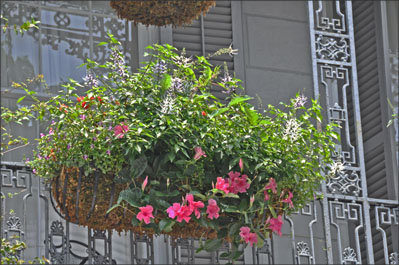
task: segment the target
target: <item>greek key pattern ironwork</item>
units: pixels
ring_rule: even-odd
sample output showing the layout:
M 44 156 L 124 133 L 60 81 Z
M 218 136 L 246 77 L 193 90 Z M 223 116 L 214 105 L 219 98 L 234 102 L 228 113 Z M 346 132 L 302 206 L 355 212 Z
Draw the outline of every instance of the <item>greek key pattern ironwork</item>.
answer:
M 389 260 L 389 264 L 399 264 L 399 254 L 396 252 L 394 252 L 390 254 Z

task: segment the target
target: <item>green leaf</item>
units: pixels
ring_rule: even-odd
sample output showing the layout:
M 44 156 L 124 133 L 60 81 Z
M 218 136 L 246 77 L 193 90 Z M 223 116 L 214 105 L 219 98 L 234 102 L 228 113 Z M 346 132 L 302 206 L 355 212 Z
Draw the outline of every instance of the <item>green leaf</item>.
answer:
M 264 241 L 257 233 L 257 237 L 258 241 L 257 246 L 258 248 L 262 248 L 264 245 Z
M 106 213 L 108 214 L 109 213 L 116 208 L 120 206 L 120 204 L 118 203 L 112 206 L 112 207 L 108 209 Z
M 212 252 L 217 250 L 221 247 L 223 240 L 224 239 L 210 239 L 206 241 L 204 245 L 204 249 L 208 252 Z
M 162 79 L 160 83 L 161 85 L 162 91 L 166 91 L 171 85 L 172 81 L 172 77 L 168 74 L 164 74 Z
M 23 96 L 19 98 L 16 103 L 18 104 L 19 103 L 27 96 Z
M 244 212 L 248 207 L 248 201 L 246 199 L 242 199 L 239 206 L 239 210 L 242 212 Z
M 108 44 L 107 42 L 101 42 L 96 45 L 98 46 L 102 46 Z
M 233 223 L 230 227 L 228 235 L 232 238 L 237 234 L 242 224 L 237 222 L 235 223 Z
M 162 219 L 159 223 L 159 227 L 160 231 L 169 232 L 171 232 L 173 226 L 176 222 L 170 219 Z
M 271 205 L 268 206 L 271 213 L 273 217 L 273 218 L 277 218 L 276 212 L 275 211 Z
M 118 199 L 117 204 L 119 204 L 122 202 L 120 201 L 125 201 L 134 207 L 141 207 L 140 202 L 140 198 L 141 200 L 142 193 L 140 189 L 136 187 L 132 190 L 130 189 L 124 190 L 119 194 L 119 198 Z
M 240 97 L 236 97 L 231 100 L 228 105 L 229 106 L 233 106 L 242 102 L 247 101 L 253 98 L 249 97 L 242 97 L 238 96 Z
M 131 160 L 130 166 L 132 174 L 132 177 L 136 178 L 141 176 L 144 172 L 147 166 L 147 157 L 144 155 L 140 157 L 139 158 L 132 161 Z

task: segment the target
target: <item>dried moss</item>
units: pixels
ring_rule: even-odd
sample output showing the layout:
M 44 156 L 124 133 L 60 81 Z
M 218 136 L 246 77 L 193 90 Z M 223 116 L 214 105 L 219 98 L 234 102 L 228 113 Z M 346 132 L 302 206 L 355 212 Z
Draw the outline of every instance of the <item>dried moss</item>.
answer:
M 135 24 L 140 23 L 147 25 L 163 26 L 168 25 L 180 26 L 186 24 L 191 24 L 191 21 L 199 17 L 201 13 L 204 14 L 208 11 L 210 7 L 215 6 L 215 0 L 201 0 L 197 1 L 183 0 L 159 1 L 160 0 L 129 1 L 123 0 L 121 1 L 111 1 L 110 6 L 115 9 L 119 18 L 125 19 L 134 22 Z

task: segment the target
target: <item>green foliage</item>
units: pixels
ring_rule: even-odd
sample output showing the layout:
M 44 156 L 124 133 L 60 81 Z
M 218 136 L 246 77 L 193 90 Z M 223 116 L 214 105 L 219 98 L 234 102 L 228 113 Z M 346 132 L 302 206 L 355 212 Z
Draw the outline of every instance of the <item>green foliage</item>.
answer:
M 191 217 L 192 222 L 218 231 L 218 239 L 206 241 L 202 249 L 212 251 L 218 248 L 227 237 L 237 246 L 242 239 L 239 235 L 241 227 L 248 227 L 254 232 L 259 247 L 272 231 L 265 218 L 276 218 L 283 213 L 289 213 L 313 199 L 315 191 L 323 179 L 322 170 L 333 162 L 329 156 L 333 151 L 336 125 L 326 124 L 322 130 L 315 125 L 322 122 L 321 106 L 314 99 L 306 105 L 298 103 L 300 95 L 278 108 L 270 105 L 261 112 L 249 103 L 250 97 L 238 95 L 235 91 L 241 89 L 240 80 L 228 74 L 225 69 L 222 80 L 220 68 L 212 66 L 205 57 L 187 58 L 184 53 L 178 54 L 175 48 L 169 45 L 156 45 L 148 47 L 151 54 L 147 53 L 149 60 L 134 74 L 125 65 L 118 41 L 111 34 L 108 46 L 112 52 L 109 60 L 103 66 L 90 60 L 85 64 L 90 74 L 83 85 L 72 79 L 58 95 L 45 102 L 38 102 L 31 107 L 39 120 L 48 119 L 51 123 L 39 140 L 35 160 L 29 163 L 37 174 L 48 179 L 56 177 L 62 167 L 81 167 L 87 176 L 96 171 L 115 177 L 115 181 L 125 183 L 127 188 L 120 193 L 117 203 L 109 211 L 128 205 L 135 208 L 151 205 L 155 213 L 164 212 L 175 203 L 186 205 L 187 201 L 181 199 L 191 193 L 197 201 L 210 204 L 208 200 L 214 200 L 220 209 L 220 216 L 209 220 L 206 211 L 208 207 L 199 208 L 201 218 Z M 248 187 L 239 192 L 227 192 L 215 187 L 218 177 L 224 177 L 235 172 L 247 176 Z M 155 232 L 168 232 L 186 223 L 166 217 L 156 224 L 152 220 L 149 224 L 139 223 L 134 217 L 131 223 L 153 228 Z M 277 189 L 270 200 L 265 200 L 265 187 L 272 179 L 276 179 Z M 222 86 L 228 93 L 224 102 L 210 93 L 213 86 Z M 292 200 L 294 207 L 282 201 L 289 192 L 293 194 Z M 81 85 L 88 88 L 87 95 L 78 95 L 76 91 Z M 226 254 L 232 259 L 238 258 L 241 252 L 236 247 L 234 252 Z M 143 180 L 148 175 L 148 184 L 143 186 Z
M 22 251 L 26 248 L 26 244 L 25 243 L 15 239 L 14 243 L 9 241 L 4 238 L 1 239 L 1 243 L 0 254 L 1 260 L 0 264 L 48 264 L 49 262 L 48 260 L 43 257 L 41 258 L 35 258 L 34 260 L 28 261 L 23 260 L 19 258 L 20 255 Z

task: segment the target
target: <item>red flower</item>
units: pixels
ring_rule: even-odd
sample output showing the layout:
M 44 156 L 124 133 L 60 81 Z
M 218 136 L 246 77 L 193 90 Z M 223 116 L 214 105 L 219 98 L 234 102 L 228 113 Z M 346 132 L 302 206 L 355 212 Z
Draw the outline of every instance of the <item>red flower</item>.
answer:
M 139 207 L 140 211 L 137 215 L 136 218 L 141 221 L 144 220 L 145 223 L 148 224 L 150 223 L 150 218 L 154 218 L 153 213 L 152 215 L 153 209 L 154 208 L 150 205 L 148 205 L 144 207 Z
M 86 109 L 90 108 L 90 104 L 89 104 L 85 101 L 83 101 L 82 104 L 82 108 Z
M 265 190 L 267 190 L 271 189 L 274 194 L 278 193 L 277 192 L 277 184 L 274 179 L 275 178 L 271 178 L 270 177 L 269 182 L 265 187 Z
M 252 247 L 255 242 L 255 245 L 258 241 L 256 233 L 250 233 L 250 228 L 248 227 L 241 227 L 240 230 L 240 234 L 239 234 L 243 240 L 247 243 L 250 243 L 251 247 Z
M 232 180 L 232 183 L 235 193 L 245 193 L 246 191 L 250 186 L 250 185 L 247 181 L 247 175 L 243 175 L 239 178 L 235 178 L 233 182 Z
M 195 147 L 194 149 L 195 153 L 194 158 L 196 160 L 200 159 L 202 156 L 206 157 L 206 156 L 205 152 L 200 148 L 202 147 Z
M 187 194 L 186 196 L 186 200 L 188 201 L 191 211 L 194 211 L 194 213 L 197 219 L 199 219 L 201 214 L 199 210 L 197 209 L 204 208 L 204 203 L 200 201 L 194 201 L 194 196 L 191 194 Z
M 102 104 L 103 103 L 101 97 L 99 95 L 97 98 L 100 104 Z
M 221 190 L 225 192 L 225 194 L 228 194 L 230 191 L 229 187 L 229 183 L 225 181 L 226 180 L 220 177 L 217 177 L 216 189 L 217 189 Z
M 269 228 L 274 232 L 275 232 L 280 236 L 282 236 L 281 227 L 282 229 L 283 222 L 281 214 L 280 216 L 279 214 L 278 218 L 269 218 L 266 222 L 268 225 L 269 223 Z
M 208 114 L 204 111 L 201 112 L 202 116 L 204 116 L 204 117 Z
M 171 206 L 165 211 L 168 213 L 169 217 L 173 219 L 177 216 L 177 212 L 180 210 L 181 206 L 179 203 L 173 203 L 173 206 Z
M 94 100 L 94 99 L 93 95 L 91 98 L 90 96 L 90 100 Z
M 250 186 L 250 185 L 247 181 L 247 175 L 243 175 L 240 177 L 241 174 L 238 172 L 234 172 L 232 171 L 228 173 L 229 177 L 229 185 L 230 183 L 229 191 L 235 194 L 239 193 L 244 193 Z
M 124 137 L 124 135 L 128 132 L 129 128 L 127 125 L 123 125 L 123 123 L 120 125 L 118 125 L 114 127 L 114 136 L 120 139 Z
M 69 112 L 65 109 L 68 108 L 68 106 L 64 104 L 60 104 L 59 110 L 62 111 L 62 109 L 65 113 Z
M 209 199 L 208 201 L 208 205 L 206 213 L 208 214 L 208 218 L 211 219 L 215 218 L 216 220 L 219 216 L 219 213 L 220 209 L 217 205 L 217 202 L 213 199 Z
M 288 203 L 290 208 L 294 208 L 294 207 L 293 203 L 291 199 L 293 198 L 293 193 L 290 191 L 289 190 L 288 198 L 282 200 L 282 202 Z
M 86 97 L 80 96 L 82 97 L 77 97 L 77 101 L 80 102 Z
M 189 206 L 181 206 L 179 210 L 178 212 L 177 210 L 177 222 L 182 222 L 184 220 L 188 223 L 191 218 L 190 216 L 192 213 L 193 212 Z

